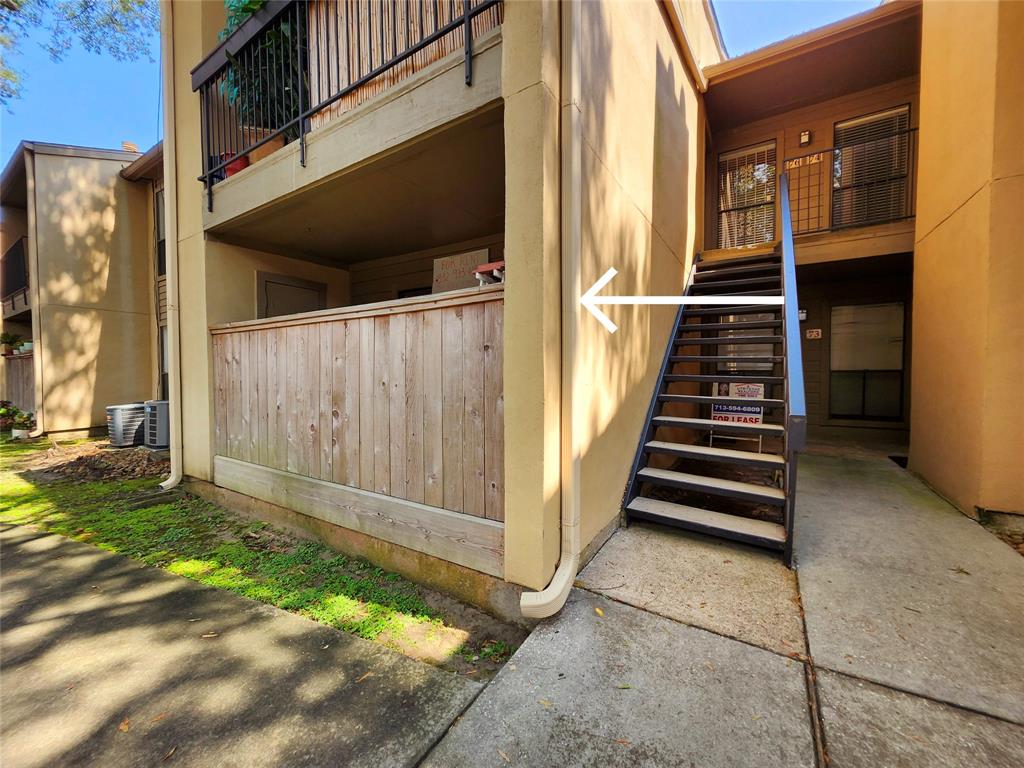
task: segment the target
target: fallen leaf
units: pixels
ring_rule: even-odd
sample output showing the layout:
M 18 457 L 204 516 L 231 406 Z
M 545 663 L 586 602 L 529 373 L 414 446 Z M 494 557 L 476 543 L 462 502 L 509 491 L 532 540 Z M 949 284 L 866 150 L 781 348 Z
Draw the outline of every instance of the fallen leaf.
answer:
M 329 648 L 330 647 L 329 644 L 325 644 L 320 648 L 323 650 L 325 650 Z
M 761 719 L 761 716 L 756 714 L 754 714 L 751 719 L 756 721 Z
M 971 575 L 969 571 L 960 566 L 956 566 L 958 567 L 948 569 L 951 571 L 958 574 L 967 575 Z
M 201 621 L 203 619 L 197 618 L 191 618 L 187 620 L 189 623 Z
M 67 683 L 66 690 L 70 690 L 76 687 L 76 683 L 72 682 L 68 684 Z
M 356 680 L 356 683 L 360 683 L 366 679 L 375 675 L 372 671 L 368 671 Z
M 176 751 L 176 746 L 173 746 L 162 758 L 162 762 L 166 762 Z
M 546 708 L 550 708 L 554 705 L 553 704 L 550 700 L 545 699 L 541 698 L 543 699 L 539 699 L 539 703 Z
M 618 739 L 613 739 L 614 742 L 624 746 L 628 746 L 632 744 L 631 743 L 628 739 L 620 738 Z
M 509 757 L 506 753 L 499 749 L 498 748 L 497 752 L 501 758 L 507 762 L 507 763 L 511 763 L 511 759 Z
M 604 613 L 603 609 L 599 607 L 595 607 L 594 611 L 599 617 L 603 617 Z
M 215 632 L 209 632 L 201 635 L 201 638 L 205 639 L 217 637 L 219 636 L 219 633 Z
M 705 665 L 710 671 L 714 672 L 716 671 L 716 667 L 715 666 L 712 662 L 708 660 L 709 661 L 705 661 Z
M 128 732 L 131 726 L 130 721 L 127 717 L 118 725 L 118 730 L 122 732 Z
M 618 688 L 623 690 L 632 689 L 632 686 L 629 684 L 621 684 L 617 686 L 619 687 Z
M 723 564 L 733 564 L 731 563 L 734 562 L 729 559 L 725 559 L 724 561 L 723 559 Z
M 149 723 L 154 723 L 158 722 L 166 718 L 168 714 L 167 712 L 163 712 L 150 719 Z

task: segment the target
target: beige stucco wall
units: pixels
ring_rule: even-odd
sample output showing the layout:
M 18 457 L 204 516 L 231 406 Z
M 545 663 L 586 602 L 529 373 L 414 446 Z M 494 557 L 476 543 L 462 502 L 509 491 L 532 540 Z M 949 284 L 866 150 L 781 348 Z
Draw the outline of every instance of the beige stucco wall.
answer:
M 612 266 L 620 273 L 605 291 L 613 294 L 646 295 L 680 292 L 698 242 L 700 201 L 705 123 L 699 97 L 657 3 L 583 3 L 582 104 L 584 126 L 582 286 L 586 289 Z M 612 307 L 607 313 L 621 330 L 611 335 L 593 318 L 585 313 L 580 327 L 578 368 L 588 380 L 574 403 L 586 415 L 582 432 L 581 533 L 584 547 L 618 517 L 623 493 L 675 315 L 673 307 Z M 687 31 L 688 38 L 708 39 L 698 26 Z M 707 27 L 703 12 L 694 18 Z
M 505 134 L 506 257 L 504 395 L 505 439 L 505 579 L 535 589 L 547 585 L 560 553 L 559 404 L 560 349 L 559 166 L 558 125 L 559 101 L 559 14 L 555 1 L 537 2 L 506 3 L 503 27 L 502 92 L 504 100 Z
M 1024 132 L 1024 112 L 1019 108 L 1024 95 L 1024 55 L 1018 42 L 1024 38 L 1024 3 L 950 2 L 924 5 L 922 43 L 920 167 L 914 274 L 913 365 L 910 467 L 966 512 L 978 508 L 1024 513 L 1024 478 L 1019 471 L 1024 450 L 1024 419 L 1015 401 L 1024 372 L 1024 318 L 1019 311 L 1024 282 L 1024 261 L 1020 253 L 1024 224 L 1020 214 L 1024 191 L 1024 154 L 1020 150 L 1020 137 Z
M 37 390 L 41 395 L 41 428 L 51 432 L 104 426 L 106 406 L 150 397 L 153 390 L 152 349 L 152 257 L 150 203 L 146 186 L 125 181 L 119 174 L 128 161 L 36 153 L 33 158 L 34 180 L 34 204 L 33 323 L 37 363 Z

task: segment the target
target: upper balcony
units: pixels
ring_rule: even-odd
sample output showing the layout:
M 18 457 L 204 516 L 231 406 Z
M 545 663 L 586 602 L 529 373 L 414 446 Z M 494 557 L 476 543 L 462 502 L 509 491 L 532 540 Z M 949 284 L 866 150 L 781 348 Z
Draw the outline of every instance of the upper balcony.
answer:
M 0 264 L 2 268 L 2 284 L 0 284 L 0 298 L 3 320 L 14 318 L 30 310 L 31 306 L 28 275 L 27 238 L 21 237 L 13 243 L 3 255 Z
M 711 126 L 705 190 L 705 250 L 760 244 L 776 240 L 781 232 L 780 209 L 776 199 L 779 174 L 788 174 L 793 228 L 799 264 L 909 252 L 913 250 L 919 108 L 920 50 L 920 3 L 889 3 L 829 26 L 809 32 L 708 68 L 707 114 Z
M 270 0 L 192 70 L 192 88 L 199 93 L 202 127 L 202 179 L 207 191 L 207 229 L 331 176 L 493 103 L 500 97 L 500 27 L 503 11 L 501 0 L 454 0 L 338 3 L 334 0 Z

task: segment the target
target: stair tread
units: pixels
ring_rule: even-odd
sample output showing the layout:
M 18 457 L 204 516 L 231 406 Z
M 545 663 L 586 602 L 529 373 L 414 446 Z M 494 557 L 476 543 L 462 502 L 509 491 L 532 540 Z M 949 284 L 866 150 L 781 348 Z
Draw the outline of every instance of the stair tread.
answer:
M 721 396 L 698 395 L 670 393 L 659 394 L 659 399 L 670 401 L 688 402 L 712 404 L 745 405 L 768 407 L 784 407 L 784 401 L 779 399 L 763 398 L 745 398 Z
M 718 276 L 737 275 L 766 272 L 773 272 L 777 274 L 781 272 L 781 264 L 777 262 L 766 262 L 746 265 L 724 266 L 709 266 L 704 269 L 699 269 L 695 274 L 695 282 L 704 282 L 711 281 Z
M 729 322 L 688 324 L 684 323 L 679 326 L 680 332 L 694 332 L 714 330 L 754 329 L 780 327 L 783 323 L 782 317 L 774 319 L 756 320 L 746 320 Z
M 684 309 L 683 315 L 686 317 L 705 316 L 710 315 L 714 316 L 725 315 L 739 315 L 757 313 L 763 313 L 780 312 L 784 309 L 781 305 L 746 305 L 739 301 L 734 305 L 725 305 L 709 306 L 705 308 L 693 309 Z
M 728 372 L 729 373 L 705 374 L 666 374 L 663 380 L 670 381 L 718 382 L 734 380 L 738 383 L 752 383 L 781 384 L 784 380 L 783 376 L 762 375 Z
M 784 434 L 785 430 L 783 426 L 776 424 L 751 424 L 739 422 L 727 422 L 691 417 L 657 416 L 652 421 L 658 426 L 673 426 L 683 428 L 720 428 L 744 432 L 760 432 L 765 434 L 780 435 Z
M 781 468 L 785 466 L 785 459 L 781 456 L 769 453 L 761 453 L 693 444 L 684 444 L 654 440 L 646 443 L 645 447 L 654 452 L 661 452 L 713 460 L 754 464 Z
M 779 275 L 768 275 L 764 276 L 743 278 L 733 278 L 727 277 L 717 280 L 710 280 L 697 282 L 693 282 L 692 289 L 714 289 L 722 287 L 740 287 L 771 284 L 779 285 L 781 279 Z
M 701 338 L 702 337 L 676 337 L 675 342 L 676 346 L 684 346 L 700 344 L 707 345 L 729 345 L 772 344 L 782 343 L 784 337 L 780 335 L 760 336 L 752 336 L 717 336 Z
M 773 363 L 782 362 L 783 357 L 778 355 L 772 356 L 732 355 L 674 355 L 670 357 L 670 362 L 709 362 L 760 363 Z
M 778 545 L 784 544 L 786 536 L 785 529 L 782 525 L 761 520 L 756 520 L 650 498 L 636 497 L 627 506 L 627 510 L 644 515 L 650 515 L 669 519 L 681 524 L 692 526 L 696 529 L 712 532 L 719 531 Z
M 785 502 L 785 493 L 780 489 L 774 487 L 745 482 L 650 467 L 646 467 L 638 471 L 638 477 L 650 481 L 658 480 L 695 486 L 710 493 L 729 495 L 740 494 L 753 497 L 776 504 Z

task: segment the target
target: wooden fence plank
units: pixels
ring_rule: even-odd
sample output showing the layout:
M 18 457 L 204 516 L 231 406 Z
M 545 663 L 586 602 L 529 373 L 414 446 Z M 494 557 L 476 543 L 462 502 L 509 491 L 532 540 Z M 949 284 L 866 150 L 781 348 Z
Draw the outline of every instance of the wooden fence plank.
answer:
M 375 388 L 373 409 L 374 491 L 384 494 L 390 493 L 390 443 L 389 420 L 390 412 L 388 398 L 390 393 L 389 376 L 389 319 L 385 317 L 374 318 L 374 378 Z
M 442 310 L 442 381 L 443 393 L 442 416 L 442 460 L 445 471 L 443 479 L 444 497 L 443 508 L 463 512 L 464 502 L 463 467 L 463 448 L 464 392 L 463 369 L 463 307 Z
M 304 445 L 303 452 L 307 465 L 305 474 L 314 477 L 319 477 L 320 452 L 318 443 L 319 421 L 318 413 L 319 409 L 319 337 L 316 325 L 304 326 L 304 341 L 306 353 L 305 363 L 301 369 L 304 373 L 303 378 L 306 384 L 303 413 Z
M 334 452 L 333 448 L 334 420 L 333 385 L 334 363 L 332 339 L 332 326 L 328 324 L 321 324 L 314 327 L 318 333 L 319 341 L 319 361 L 317 370 L 319 371 L 319 402 L 318 413 L 319 425 L 317 446 L 320 456 L 318 477 L 325 480 L 333 481 Z
M 227 350 L 231 336 L 213 336 L 213 350 L 215 385 L 214 405 L 215 423 L 215 453 L 221 455 L 227 455 L 227 393 L 229 360 L 227 358 Z
M 346 407 L 345 402 L 347 383 L 345 322 L 335 322 L 323 327 L 331 334 L 332 357 L 331 362 L 332 393 L 331 402 L 331 426 L 330 441 L 332 458 L 331 463 L 331 478 L 325 478 L 337 483 L 345 483 L 347 474 L 346 455 L 344 448 L 344 431 Z
M 485 384 L 484 388 L 485 462 L 485 515 L 488 519 L 504 521 L 504 425 L 503 402 L 503 303 L 491 302 L 484 305 L 484 366 Z
M 373 403 L 375 394 L 373 361 L 374 359 L 375 329 L 373 317 L 359 320 L 360 352 L 360 386 L 359 409 L 360 480 L 359 487 L 366 490 L 372 490 L 374 486 L 374 434 Z
M 424 420 L 423 439 L 424 449 L 424 502 L 429 505 L 440 507 L 444 506 L 443 432 L 442 318 L 439 312 L 426 312 L 423 318 L 423 398 Z
M 394 315 L 389 318 L 389 391 L 388 395 L 389 417 L 389 425 L 390 495 L 407 499 L 406 472 L 407 443 L 406 438 L 406 337 L 407 315 Z
M 424 312 L 408 314 L 406 322 L 405 397 L 405 420 L 406 428 L 405 439 L 406 469 L 405 473 L 406 491 L 403 497 L 411 501 L 423 502 L 424 498 L 423 421 L 423 369 L 422 346 Z
M 361 458 L 360 419 L 360 373 L 359 320 L 344 322 L 345 336 L 346 389 L 344 420 L 344 435 L 345 473 L 343 481 L 347 486 L 360 487 L 360 462 Z
M 300 371 L 299 366 L 299 341 L 302 331 L 302 327 L 289 327 L 286 334 L 287 344 L 287 385 L 285 401 L 287 408 L 287 441 L 288 447 L 286 467 L 289 472 L 301 472 L 301 449 L 299 433 L 299 397 L 301 388 L 299 384 Z
M 463 365 L 464 407 L 463 428 L 463 484 L 464 490 L 463 511 L 474 516 L 485 516 L 484 392 L 484 317 L 483 304 L 463 306 L 463 343 L 461 353 Z

